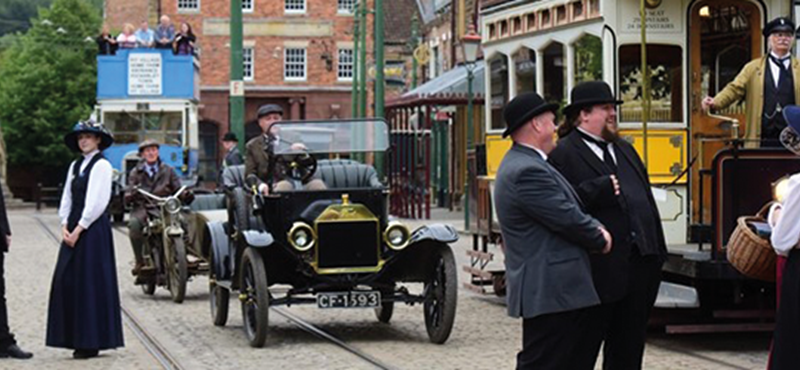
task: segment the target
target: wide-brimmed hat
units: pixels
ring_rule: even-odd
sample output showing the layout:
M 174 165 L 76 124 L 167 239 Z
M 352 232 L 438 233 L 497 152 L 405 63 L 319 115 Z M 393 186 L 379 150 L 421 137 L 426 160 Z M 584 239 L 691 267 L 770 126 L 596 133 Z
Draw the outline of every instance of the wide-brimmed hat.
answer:
M 780 134 L 779 139 L 782 145 L 797 155 L 800 155 L 800 107 L 793 105 L 789 105 L 783 108 L 783 114 L 784 118 L 787 123 L 787 127 Z
M 257 119 L 267 115 L 274 113 L 280 114 L 282 117 L 284 113 L 282 106 L 275 104 L 267 104 L 262 106 L 258 109 L 257 115 Z
M 238 142 L 238 138 L 237 137 L 233 132 L 228 132 L 223 136 L 222 141 L 226 142 L 227 141 L 231 141 Z
M 507 104 L 503 111 L 503 116 L 507 126 L 506 130 L 501 134 L 505 138 L 518 128 L 535 117 L 545 112 L 551 111 L 555 114 L 558 108 L 558 104 L 552 103 L 548 103 L 538 94 L 534 92 L 527 92 L 517 96 Z
M 789 18 L 783 17 L 778 17 L 769 22 L 763 29 L 762 33 L 766 38 L 773 33 L 778 32 L 787 32 L 795 35 L 795 26 L 793 22 Z
M 102 151 L 112 145 L 114 141 L 113 135 L 106 129 L 102 123 L 96 122 L 92 117 L 85 121 L 80 121 L 74 125 L 72 131 L 66 134 L 64 138 L 65 143 L 72 151 L 81 152 L 78 142 L 78 136 L 82 133 L 93 133 L 100 137 L 101 139 L 98 149 Z
M 564 116 L 568 116 L 573 112 L 586 107 L 603 104 L 612 104 L 619 105 L 623 103 L 614 96 L 609 85 L 603 81 L 590 81 L 580 83 L 572 89 L 571 94 L 570 104 L 563 109 Z
M 152 147 L 160 148 L 160 144 L 156 141 L 152 139 L 147 139 L 145 140 L 139 144 L 138 148 L 138 152 L 141 153 L 145 148 Z

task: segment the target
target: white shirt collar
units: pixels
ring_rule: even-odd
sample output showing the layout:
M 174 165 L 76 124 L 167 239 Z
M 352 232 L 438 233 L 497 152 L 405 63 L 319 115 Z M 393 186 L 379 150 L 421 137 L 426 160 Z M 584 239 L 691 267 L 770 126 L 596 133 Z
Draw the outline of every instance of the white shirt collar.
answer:
M 548 158 L 547 154 L 540 149 L 532 145 L 525 143 L 518 142 L 519 145 L 535 150 L 546 162 Z
M 788 60 L 790 58 L 791 54 L 791 52 L 789 52 L 785 55 L 782 57 L 778 56 L 773 50 L 772 52 L 771 50 L 770 55 L 778 59 L 787 58 L 786 60 Z
M 577 127 L 577 131 L 578 130 L 590 137 L 598 141 L 602 142 L 606 142 L 606 140 L 599 136 L 595 135 L 580 127 Z
M 87 153 L 84 153 L 83 156 L 85 160 L 89 160 L 99 153 L 99 151 L 100 150 L 96 149 L 91 152 Z

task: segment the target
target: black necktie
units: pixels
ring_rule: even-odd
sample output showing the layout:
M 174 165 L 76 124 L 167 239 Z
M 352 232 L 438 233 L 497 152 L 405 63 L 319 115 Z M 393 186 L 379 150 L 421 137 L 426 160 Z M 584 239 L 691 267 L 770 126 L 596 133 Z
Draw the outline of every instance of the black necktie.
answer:
M 788 72 L 784 62 L 791 58 L 788 56 L 784 58 L 777 58 L 771 54 L 768 58 L 779 67 L 778 86 L 779 87 L 786 82 L 788 77 L 787 74 Z
M 615 162 L 609 151 L 608 147 L 610 143 L 604 141 L 598 140 L 589 135 L 577 130 L 583 139 L 593 143 L 597 145 L 602 151 L 603 157 L 603 161 L 613 173 L 617 173 L 617 167 Z

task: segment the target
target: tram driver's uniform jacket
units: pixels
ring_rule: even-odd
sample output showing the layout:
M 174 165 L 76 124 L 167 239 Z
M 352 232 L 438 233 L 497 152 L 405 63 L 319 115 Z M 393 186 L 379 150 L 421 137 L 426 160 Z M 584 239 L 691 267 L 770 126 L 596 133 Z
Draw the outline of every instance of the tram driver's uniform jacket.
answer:
M 762 131 L 765 127 L 769 132 L 765 133 L 763 137 L 777 139 L 780 132 L 786 126 L 781 113 L 781 108 L 789 104 L 800 105 L 800 61 L 793 57 L 787 62 L 782 62 L 792 71 L 788 76 L 787 83 L 783 85 L 776 82 L 780 77 L 774 75 L 773 70 L 778 71 L 777 65 L 768 67 L 772 62 L 768 54 L 746 64 L 734 80 L 715 96 L 713 104 L 716 109 L 723 109 L 744 98 L 746 103 L 747 113 L 747 121 L 745 139 L 751 139 L 744 146 L 751 148 L 758 147 L 758 140 L 762 138 Z M 776 140 L 772 146 L 781 146 Z M 769 81 L 773 83 L 768 85 L 764 82 Z

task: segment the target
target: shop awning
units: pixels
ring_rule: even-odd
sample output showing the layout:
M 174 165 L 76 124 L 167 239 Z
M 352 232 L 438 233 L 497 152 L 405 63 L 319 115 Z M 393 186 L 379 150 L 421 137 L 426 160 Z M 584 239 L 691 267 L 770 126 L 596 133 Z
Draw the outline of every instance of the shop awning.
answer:
M 463 105 L 468 103 L 468 93 L 467 68 L 463 65 L 459 65 L 454 68 L 393 100 L 387 102 L 386 107 L 389 108 L 408 106 L 431 104 L 440 105 Z M 479 60 L 475 65 L 473 72 L 474 77 L 472 82 L 473 90 L 473 104 L 482 101 L 485 93 L 484 60 Z

